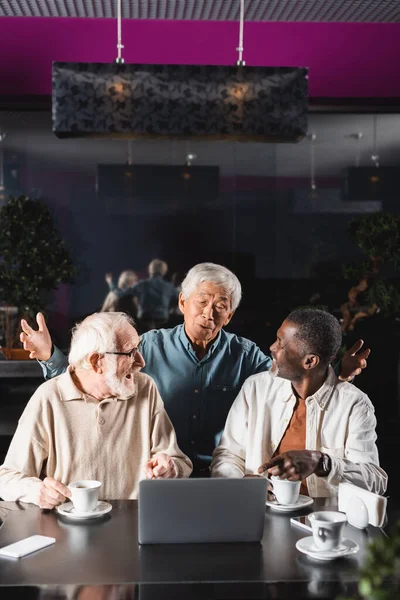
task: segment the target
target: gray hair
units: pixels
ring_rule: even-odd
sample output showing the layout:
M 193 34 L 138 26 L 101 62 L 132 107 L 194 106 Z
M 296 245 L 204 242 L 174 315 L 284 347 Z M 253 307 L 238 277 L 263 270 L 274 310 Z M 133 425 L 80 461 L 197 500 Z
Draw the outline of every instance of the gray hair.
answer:
M 72 336 L 69 357 L 69 364 L 75 368 L 80 368 L 88 370 L 91 368 L 88 358 L 91 353 L 95 352 L 102 354 L 116 349 L 116 341 L 117 333 L 128 325 L 135 327 L 134 321 L 126 313 L 120 312 L 102 312 L 91 315 L 86 318 L 80 323 L 76 325 L 72 331 Z
M 224 289 L 229 296 L 231 301 L 231 307 L 233 311 L 238 307 L 241 299 L 242 293 L 241 285 L 239 280 L 235 274 L 224 266 L 212 263 L 205 262 L 196 265 L 190 269 L 182 283 L 182 293 L 185 300 L 194 292 L 198 285 L 203 282 L 208 281 Z
M 154 259 L 149 263 L 148 267 L 148 271 L 150 276 L 154 275 L 158 275 L 165 276 L 168 270 L 168 266 L 166 262 L 162 260 L 158 259 Z

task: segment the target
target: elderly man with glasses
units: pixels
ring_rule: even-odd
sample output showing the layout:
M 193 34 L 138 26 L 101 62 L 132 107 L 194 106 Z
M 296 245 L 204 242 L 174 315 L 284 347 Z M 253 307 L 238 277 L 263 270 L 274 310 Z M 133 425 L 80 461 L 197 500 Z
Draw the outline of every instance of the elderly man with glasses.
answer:
M 271 366 L 271 359 L 262 352 L 255 343 L 225 330 L 240 302 L 242 293 L 241 285 L 235 274 L 223 266 L 211 263 L 200 263 L 191 268 L 182 283 L 182 290 L 179 296 L 179 307 L 184 316 L 184 324 L 170 329 L 153 330 L 143 334 L 141 349 L 146 364 L 144 371 L 154 378 L 176 432 L 179 446 L 193 462 L 195 476 L 208 476 L 213 451 L 218 443 L 230 408 L 243 383 L 249 376 L 268 370 Z M 43 317 L 39 312 L 37 332 L 31 328 L 26 321 L 22 321 L 21 341 L 31 357 L 40 360 L 46 378 L 54 377 L 66 369 L 66 360 L 63 354 L 53 345 Z M 342 378 L 360 373 L 366 365 L 369 350 L 356 354 L 362 345 L 361 341 L 347 352 L 342 362 Z
M 139 337 L 129 317 L 123 313 L 100 313 L 87 317 L 73 332 L 67 372 L 41 385 L 29 401 L 21 417 L 4 463 L 0 468 L 0 496 L 5 500 L 17 500 L 34 503 L 43 508 L 52 509 L 71 495 L 66 485 L 74 480 L 93 479 L 102 481 L 101 494 L 103 498 L 114 499 L 137 498 L 139 479 L 188 477 L 192 469 L 191 461 L 180 450 L 177 444 L 175 432 L 154 382 L 148 375 L 139 372 L 145 364 L 139 346 Z

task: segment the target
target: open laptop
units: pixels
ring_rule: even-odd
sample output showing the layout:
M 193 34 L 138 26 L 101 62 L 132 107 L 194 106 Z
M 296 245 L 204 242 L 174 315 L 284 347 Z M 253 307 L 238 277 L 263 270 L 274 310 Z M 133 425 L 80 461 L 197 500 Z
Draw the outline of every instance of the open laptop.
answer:
M 265 503 L 267 491 L 267 479 L 246 478 L 236 479 L 212 478 L 210 479 L 190 479 L 144 480 L 139 483 L 139 544 L 189 543 L 232 542 L 259 542 L 263 534 L 265 515 Z

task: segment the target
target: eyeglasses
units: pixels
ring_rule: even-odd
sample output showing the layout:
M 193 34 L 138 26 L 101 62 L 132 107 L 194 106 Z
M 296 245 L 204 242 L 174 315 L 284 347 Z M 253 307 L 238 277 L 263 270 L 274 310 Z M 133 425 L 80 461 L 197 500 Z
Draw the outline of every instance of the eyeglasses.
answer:
M 136 357 L 138 351 L 140 351 L 139 345 L 138 347 L 134 348 L 128 352 L 104 352 L 104 354 L 116 355 L 120 355 L 129 357 L 133 359 L 133 361 Z

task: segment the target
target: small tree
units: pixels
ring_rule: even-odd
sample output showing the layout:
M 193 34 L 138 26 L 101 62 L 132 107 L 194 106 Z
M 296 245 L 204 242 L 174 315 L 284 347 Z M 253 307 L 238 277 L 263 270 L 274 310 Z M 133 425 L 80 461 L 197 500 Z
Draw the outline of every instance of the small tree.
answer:
M 61 283 L 72 283 L 75 272 L 75 267 L 60 235 L 54 225 L 51 214 L 48 208 L 43 202 L 30 199 L 26 196 L 10 197 L 6 205 L 0 209 L 0 304 L 18 307 L 16 318 L 33 318 L 38 310 L 43 310 L 45 303 L 45 293 L 55 289 Z
M 379 212 L 358 217 L 352 220 L 349 225 L 348 230 L 351 237 L 366 257 L 358 264 L 344 266 L 343 270 L 346 278 L 353 278 L 358 280 L 363 276 L 368 275 L 371 280 L 368 288 L 367 297 L 368 304 L 372 305 L 376 304 L 386 316 L 390 316 L 400 311 L 400 287 L 398 282 L 390 283 L 382 273 L 390 267 L 397 276 L 400 263 L 400 218 L 394 214 L 383 212 Z

